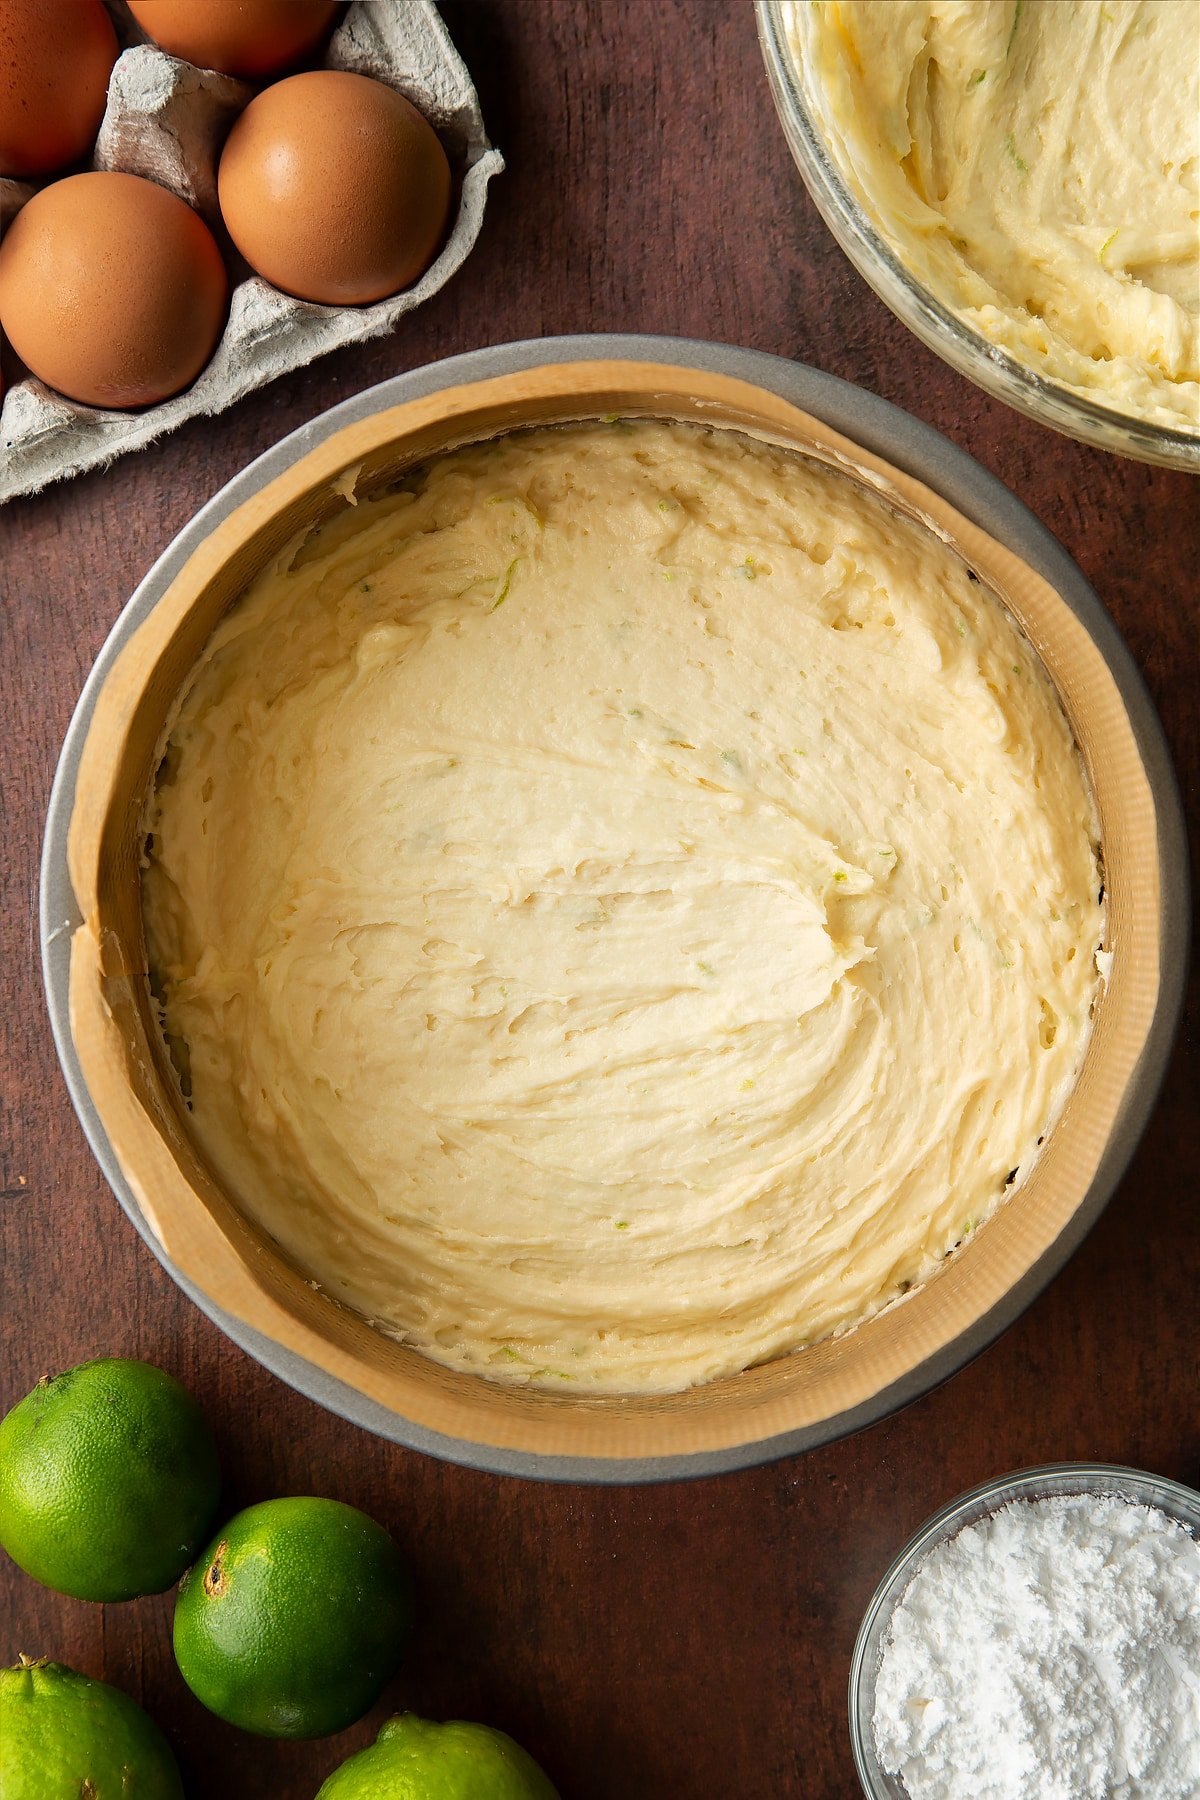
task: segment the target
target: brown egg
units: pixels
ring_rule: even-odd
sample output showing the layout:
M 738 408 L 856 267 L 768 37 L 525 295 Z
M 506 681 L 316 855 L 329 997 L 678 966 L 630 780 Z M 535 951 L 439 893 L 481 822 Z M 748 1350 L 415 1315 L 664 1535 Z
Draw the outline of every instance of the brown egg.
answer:
M 182 200 L 148 180 L 122 173 L 84 173 L 56 182 L 34 195 L 17 215 L 0 246 L 0 327 L 21 360 L 44 382 L 74 400 L 101 407 L 134 408 L 159 402 L 189 385 L 207 362 L 222 331 L 229 286 L 220 251 L 206 225 Z
M 108 80 L 118 49 L 113 26 L 100 0 L 0 0 L 0 175 L 23 177 L 46 173 L 82 157 L 93 145 L 104 110 Z
M 340 7 L 336 0 L 129 0 L 130 11 L 144 32 L 166 52 L 204 67 L 252 80 L 267 78 L 309 55 L 325 37 Z
M 355 305 L 377 300 L 412 284 L 428 266 L 439 248 L 449 211 L 451 179 L 447 157 L 430 125 L 408 101 L 386 85 L 360 75 L 331 70 L 298 74 L 263 91 L 245 109 L 228 138 L 219 167 L 219 202 L 230 235 L 250 265 L 276 287 L 300 298 L 332 305 Z

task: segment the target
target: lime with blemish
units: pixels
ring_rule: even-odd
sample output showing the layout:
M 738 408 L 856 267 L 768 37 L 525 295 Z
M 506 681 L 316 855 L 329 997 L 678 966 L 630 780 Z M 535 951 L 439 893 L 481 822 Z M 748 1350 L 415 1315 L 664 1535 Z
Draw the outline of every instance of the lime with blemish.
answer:
M 184 1800 L 184 1791 L 175 1759 L 164 1737 L 148 1714 L 121 1690 L 50 1661 L 22 1656 L 15 1667 L 0 1669 L 0 1792 L 5 1800 L 171 1800 Z
M 382 1728 L 376 1743 L 349 1759 L 326 1780 L 315 1800 L 559 1800 L 558 1794 L 541 1768 L 510 1736 L 486 1726 L 458 1720 L 439 1724 L 407 1714 L 390 1719 Z
M 413 1607 L 410 1576 L 401 1552 L 382 1526 L 354 1507 L 324 1498 L 290 1497 L 252 1505 L 229 1521 L 181 1582 L 174 1615 L 174 1654 L 187 1685 L 208 1709 L 241 1729 L 276 1738 L 316 1738 L 342 1729 L 360 1719 L 398 1668 L 410 1633 Z
M 42 1584 L 73 1597 L 98 1602 L 120 1601 L 169 1589 L 191 1562 L 212 1525 L 219 1499 L 220 1475 L 215 1443 L 196 1400 L 164 1370 L 138 1360 L 106 1359 L 90 1361 L 43 1380 L 0 1421 L 0 1542 L 17 1564 Z

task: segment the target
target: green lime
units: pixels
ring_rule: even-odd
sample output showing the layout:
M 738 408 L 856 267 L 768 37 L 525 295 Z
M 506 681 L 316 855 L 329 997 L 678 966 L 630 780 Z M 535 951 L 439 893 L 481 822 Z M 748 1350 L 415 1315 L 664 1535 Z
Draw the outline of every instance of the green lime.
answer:
M 0 1421 L 0 1542 L 19 1566 L 42 1584 L 73 1597 L 100 1602 L 119 1601 L 168 1589 L 193 1559 L 215 1516 L 221 1483 L 215 1443 L 196 1401 L 165 1371 L 139 1360 L 99 1359 L 44 1379 Z
M 406 1713 L 386 1721 L 375 1744 L 348 1759 L 322 1785 L 315 1800 L 558 1800 L 557 1792 L 541 1769 L 519 1745 L 504 1733 L 479 1724 L 457 1721 L 437 1724 Z
M 399 1665 L 412 1626 L 412 1588 L 406 1564 L 393 1540 L 378 1523 L 351 1506 L 323 1498 L 295 1497 L 268 1501 L 248 1508 L 229 1521 L 181 1583 L 174 1615 L 174 1650 L 183 1677 L 199 1700 L 218 1716 L 247 1730 L 274 1737 L 318 1737 L 343 1729 L 366 1713 Z
M 0 1670 L 0 1792 L 5 1800 L 172 1800 L 183 1800 L 184 1791 L 174 1756 L 155 1722 L 123 1691 L 45 1659 L 35 1661 L 22 1657 L 17 1666 Z

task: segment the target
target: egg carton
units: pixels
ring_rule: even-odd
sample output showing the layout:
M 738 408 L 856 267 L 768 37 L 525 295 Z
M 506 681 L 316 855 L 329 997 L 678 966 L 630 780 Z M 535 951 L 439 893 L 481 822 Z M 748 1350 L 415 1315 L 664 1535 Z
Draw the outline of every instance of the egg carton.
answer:
M 416 284 L 398 295 L 361 307 L 334 307 L 299 301 L 252 274 L 233 285 L 227 325 L 212 358 L 191 387 L 166 402 L 133 412 L 94 408 L 69 401 L 32 376 L 7 391 L 0 414 L 0 503 L 96 466 L 152 441 L 190 418 L 218 413 L 254 389 L 343 345 L 385 334 L 456 274 L 481 230 L 488 183 L 505 165 L 488 140 L 475 87 L 431 0 L 361 0 L 350 7 L 328 46 L 323 66 L 373 76 L 406 96 L 434 126 L 449 157 L 459 199 L 452 229 L 438 257 Z M 91 167 L 145 176 L 176 193 L 204 216 L 228 251 L 217 208 L 216 166 L 227 130 L 257 89 L 238 80 L 193 66 L 146 44 L 124 49 L 116 63 Z M 0 179 L 0 231 L 35 189 L 28 184 Z

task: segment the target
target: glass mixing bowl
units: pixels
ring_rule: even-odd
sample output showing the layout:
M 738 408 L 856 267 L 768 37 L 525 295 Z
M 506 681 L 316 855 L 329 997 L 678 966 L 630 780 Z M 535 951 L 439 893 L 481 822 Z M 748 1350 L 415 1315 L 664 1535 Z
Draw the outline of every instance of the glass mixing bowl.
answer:
M 989 393 L 1041 423 L 1091 445 L 1143 461 L 1200 472 L 1200 421 L 1195 432 L 1147 421 L 1105 405 L 1036 372 L 967 325 L 910 272 L 854 197 L 825 140 L 813 100 L 813 73 L 789 41 L 785 25 L 786 0 L 756 0 L 759 35 L 774 100 L 791 152 L 815 205 L 843 251 L 872 288 L 909 329 L 948 364 Z
M 894 1611 L 919 1567 L 933 1549 L 1011 1501 L 1074 1495 L 1118 1496 L 1133 1503 L 1155 1507 L 1200 1539 L 1200 1493 L 1171 1479 L 1113 1464 L 1059 1463 L 1001 1476 L 960 1496 L 934 1515 L 902 1550 L 884 1576 L 867 1609 L 853 1652 L 849 1684 L 849 1723 L 854 1760 L 864 1793 L 872 1800 L 909 1800 L 908 1791 L 896 1777 L 883 1772 L 876 1754 L 873 1729 L 876 1685 L 884 1643 Z

